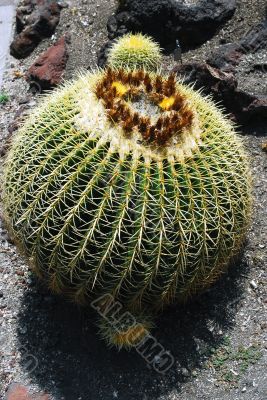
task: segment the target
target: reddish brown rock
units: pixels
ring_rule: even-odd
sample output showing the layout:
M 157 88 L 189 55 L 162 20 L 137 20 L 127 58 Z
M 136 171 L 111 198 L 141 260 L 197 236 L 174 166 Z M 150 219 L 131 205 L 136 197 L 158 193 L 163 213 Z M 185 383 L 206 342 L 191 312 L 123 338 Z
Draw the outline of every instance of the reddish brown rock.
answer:
M 42 39 L 49 37 L 54 33 L 59 22 L 61 7 L 56 0 L 23 0 L 16 12 L 16 35 L 10 47 L 10 54 L 19 59 L 27 57 L 35 49 Z
M 61 83 L 64 73 L 68 57 L 67 44 L 67 40 L 66 36 L 63 36 L 52 46 L 47 50 L 40 55 L 34 63 L 29 69 L 27 73 L 26 79 L 35 85 L 40 87 L 40 91 L 43 90 L 50 89 L 56 86 Z
M 30 400 L 29 393 L 28 395 L 28 390 L 25 386 L 15 383 L 9 387 L 6 397 L 6 400 Z
M 15 383 L 11 384 L 6 395 L 6 396 L 5 400 L 52 400 L 50 396 L 47 394 L 43 393 L 39 393 L 31 394 L 28 387 L 25 386 L 18 383 Z

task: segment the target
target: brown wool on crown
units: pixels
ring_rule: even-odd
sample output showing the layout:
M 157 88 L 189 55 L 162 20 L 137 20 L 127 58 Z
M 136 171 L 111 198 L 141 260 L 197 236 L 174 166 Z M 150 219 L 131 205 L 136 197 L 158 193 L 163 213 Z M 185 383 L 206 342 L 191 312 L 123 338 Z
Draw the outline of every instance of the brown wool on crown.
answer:
M 105 102 L 105 106 L 107 109 L 111 109 L 113 106 L 113 102 L 107 99 Z
M 163 143 L 165 143 L 172 137 L 173 133 L 173 131 L 170 126 L 169 126 L 164 133 L 164 136 L 163 134 L 162 139 Z
M 115 97 L 118 95 L 118 91 L 117 91 L 116 87 L 112 87 L 111 90 L 112 95 Z
M 141 116 L 140 121 L 138 126 L 140 133 L 144 134 L 147 131 L 150 124 L 150 119 L 146 117 L 142 117 Z
M 162 132 L 158 132 L 157 136 L 156 137 L 156 141 L 157 145 L 162 145 L 164 144 L 166 140 L 164 134 Z
M 176 83 L 175 75 L 172 73 L 171 73 L 168 78 L 166 82 L 166 87 L 173 88 L 175 88 L 175 81 Z
M 147 74 L 145 74 L 144 81 L 144 85 L 146 89 L 147 92 L 151 92 L 153 88 L 150 76 Z
M 119 114 L 122 115 L 123 115 L 124 112 L 126 107 L 122 102 L 119 102 L 116 106 L 116 108 Z
M 156 129 L 155 126 L 150 126 L 149 131 L 148 141 L 151 142 L 153 142 L 155 139 L 155 133 Z
M 137 87 L 135 88 L 131 87 L 127 94 L 129 94 L 127 95 L 131 98 L 137 97 L 140 93 L 140 91 Z
M 104 85 L 104 89 L 108 94 L 110 92 L 111 86 L 111 82 L 107 82 L 105 86 Z
M 102 99 L 104 103 L 105 107 L 111 108 L 106 105 L 111 104 L 111 106 L 113 105 L 114 101 L 111 97 L 106 94 L 105 93 L 102 97 Z
M 128 110 L 130 109 L 124 108 L 122 114 L 122 120 L 124 120 L 124 121 L 128 119 L 131 115 L 131 112 Z
M 111 90 L 107 91 L 108 90 L 104 91 L 103 96 L 102 95 L 103 100 L 114 100 L 115 98 L 114 94 Z
M 143 81 L 145 76 L 145 74 L 143 70 L 140 70 L 136 72 L 136 77 L 137 77 L 139 81 Z
M 176 91 L 175 87 L 165 87 L 164 90 L 164 94 L 168 97 L 173 96 L 175 93 L 175 89 Z
M 151 83 L 151 79 L 148 73 L 145 73 L 144 77 L 143 81 L 144 79 L 144 84 Z
M 123 69 L 120 69 L 117 74 L 117 76 L 118 80 L 119 80 L 123 83 L 125 83 L 126 75 Z
M 170 123 L 172 124 L 176 124 L 179 119 L 179 115 L 176 113 L 174 113 L 170 115 Z
M 107 89 L 109 86 L 110 81 L 105 77 L 99 84 L 98 86 L 102 85 L 103 88 Z
M 107 80 L 112 81 L 114 81 L 116 78 L 116 73 L 117 72 L 113 71 L 109 66 L 106 72 L 106 76 Z
M 135 86 L 139 86 L 140 84 L 140 80 L 136 74 L 133 74 L 132 79 L 131 77 L 131 82 L 129 82 Z
M 183 115 L 183 123 L 186 128 L 188 126 L 191 125 L 193 119 L 193 115 L 191 111 L 189 110 L 187 110 Z
M 149 141 L 148 140 L 150 136 L 150 129 L 147 125 L 145 132 L 142 133 L 142 136 L 145 141 Z
M 134 127 L 134 125 L 131 117 L 129 117 L 123 124 L 123 129 L 128 133 L 132 132 L 132 131 Z
M 188 105 L 187 103 L 183 101 L 182 106 L 180 110 L 180 114 L 181 113 L 183 114 L 189 110 Z
M 155 82 L 155 89 L 157 93 L 160 93 L 162 90 L 163 86 L 163 82 L 161 77 L 159 76 L 157 76 Z
M 98 99 L 99 97 L 99 99 L 103 97 L 104 93 L 103 88 L 100 86 L 99 85 L 96 89 L 95 93 L 97 97 Z
M 108 113 L 108 116 L 112 121 L 117 122 L 119 121 L 119 116 L 116 111 L 117 110 L 111 110 L 113 109 L 109 110 L 108 109 L 107 115 Z
M 164 99 L 164 96 L 162 94 L 158 93 L 151 93 L 149 96 L 149 98 L 153 103 L 158 104 Z
M 170 131 L 166 130 L 162 132 L 159 132 L 158 137 L 157 135 L 156 142 L 158 146 L 163 145 L 170 139 L 169 132 Z
M 126 133 L 129 138 L 131 133 L 132 133 L 132 129 L 128 126 L 130 125 L 125 124 L 127 123 L 125 121 L 122 125 L 122 127 L 125 135 Z
M 174 84 L 176 80 L 176 76 L 175 73 L 172 72 L 172 74 L 171 72 L 167 80 L 169 82 L 173 82 Z
M 172 106 L 172 110 L 177 111 L 179 111 L 181 109 L 183 102 L 182 98 L 180 97 L 182 96 L 176 95 L 175 98 L 174 102 Z
M 167 81 L 165 81 L 164 86 L 164 94 L 167 96 L 171 96 L 175 93 L 176 89 L 175 82 L 175 76 L 176 75 L 172 74 L 168 77 Z
M 158 146 L 164 146 L 174 135 L 178 135 L 183 132 L 183 128 L 187 128 L 193 124 L 193 119 L 194 115 L 184 95 L 176 92 L 175 75 L 170 75 L 167 80 L 163 81 L 162 77 L 158 75 L 152 80 L 149 74 L 141 70 L 134 72 L 127 72 L 121 69 L 117 71 L 108 68 L 102 80 L 95 86 L 95 93 L 98 98 L 102 100 L 103 104 L 107 111 L 107 116 L 111 122 L 120 124 L 127 137 L 137 129 L 146 143 L 153 143 Z M 152 123 L 151 118 L 147 116 L 142 116 L 137 112 L 133 110 L 128 102 L 132 100 L 138 101 L 146 93 L 148 100 L 158 106 L 161 114 L 154 124 Z M 162 110 L 159 105 L 164 98 L 174 96 L 174 104 L 167 110 Z M 124 95 L 120 94 L 117 85 L 112 86 L 115 81 L 128 86 L 129 90 Z
M 132 72 L 128 72 L 126 75 L 125 79 L 125 83 L 130 84 L 131 84 L 133 77 L 133 76 Z
M 133 116 L 133 121 L 134 125 L 138 125 L 140 121 L 139 115 L 136 111 Z
M 168 127 L 170 123 L 170 117 L 168 115 L 164 118 L 163 119 L 163 125 L 164 127 Z
M 156 125 L 156 127 L 159 131 L 162 127 L 163 125 L 163 118 L 161 117 L 157 120 Z
M 145 83 L 145 88 L 147 93 L 150 93 L 153 89 L 152 83 L 147 83 L 146 85 Z
M 105 97 L 105 101 L 108 102 L 110 102 L 113 106 L 115 103 L 115 99 L 112 95 L 111 93 Z

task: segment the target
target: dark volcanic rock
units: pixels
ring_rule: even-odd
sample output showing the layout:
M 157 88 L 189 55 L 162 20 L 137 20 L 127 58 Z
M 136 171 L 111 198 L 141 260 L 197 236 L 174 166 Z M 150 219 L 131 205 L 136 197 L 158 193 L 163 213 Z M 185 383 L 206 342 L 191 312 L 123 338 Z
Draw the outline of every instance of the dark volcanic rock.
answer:
M 201 89 L 206 94 L 211 94 L 214 100 L 220 102 L 233 117 L 233 119 L 240 123 L 244 123 L 253 119 L 267 118 L 267 96 L 254 95 L 238 88 L 238 81 L 233 73 L 223 71 L 213 67 L 206 63 L 190 63 L 178 66 L 173 70 L 182 77 L 185 83 L 194 83 L 194 87 L 197 89 Z
M 247 114 L 249 118 L 256 116 L 262 118 L 267 118 L 267 96 L 259 96 L 253 100 L 248 106 L 248 107 L 243 109 L 244 113 L 246 113 Z
M 240 44 L 241 46 L 245 51 L 246 52 L 255 52 L 259 50 L 266 49 L 267 47 L 267 19 L 253 28 L 240 40 Z
M 41 90 L 45 89 L 49 89 L 57 85 L 62 82 L 63 75 L 65 70 L 66 64 L 68 57 L 66 42 L 66 38 L 67 37 L 63 36 L 52 46 L 47 50 L 40 55 L 34 63 L 29 69 L 27 75 L 27 80 L 31 81 L 40 86 Z
M 116 15 L 111 17 L 108 22 L 109 39 L 119 36 L 128 31 L 137 32 L 142 32 L 150 35 L 156 39 L 160 44 L 168 50 L 174 49 L 175 44 L 175 40 L 179 39 L 183 47 L 188 48 L 197 46 L 204 42 L 214 34 L 234 13 L 236 6 L 236 0 L 199 0 L 196 4 L 190 5 L 186 5 L 182 1 L 170 0 L 124 0 L 120 6 Z
M 267 19 L 252 29 L 237 43 L 233 43 L 224 45 L 219 47 L 208 60 L 209 64 L 215 67 L 225 71 L 234 71 L 236 67 L 239 63 L 243 55 L 249 53 L 254 53 L 260 50 L 267 48 Z
M 244 54 L 244 52 L 240 45 L 237 43 L 231 43 L 219 47 L 219 48 L 208 60 L 209 64 L 216 68 L 218 68 L 226 72 L 234 72 L 235 68 L 239 64 L 240 60 Z
M 267 19 L 250 30 L 240 41 L 220 46 L 207 61 L 206 63 L 189 63 L 177 66 L 175 72 L 184 77 L 186 83 L 194 83 L 196 88 L 201 88 L 206 94 L 211 94 L 214 99 L 221 102 L 229 113 L 233 115 L 234 119 L 241 123 L 258 120 L 267 119 L 267 93 L 263 83 L 266 82 L 267 74 L 267 59 L 264 51 L 267 47 Z
M 237 81 L 232 73 L 227 73 L 213 67 L 206 63 L 200 63 L 196 62 L 194 63 L 189 63 L 180 65 L 174 68 L 174 72 L 184 78 L 183 79 L 184 83 L 189 84 L 194 83 L 195 89 L 200 89 L 206 94 L 211 94 L 215 101 L 223 101 L 224 104 L 232 102 L 232 97 L 235 92 L 237 88 Z
M 111 40 L 108 42 L 103 46 L 102 47 L 98 53 L 97 58 L 98 56 L 98 66 L 101 68 L 105 67 L 107 61 L 109 49 L 110 49 L 114 42 L 114 40 Z
M 11 42 L 10 51 L 11 55 L 18 59 L 27 57 L 37 46 L 43 38 L 49 37 L 54 33 L 60 18 L 60 12 L 62 7 L 58 4 L 56 0 L 24 0 L 17 9 L 16 16 L 16 36 L 12 43 Z

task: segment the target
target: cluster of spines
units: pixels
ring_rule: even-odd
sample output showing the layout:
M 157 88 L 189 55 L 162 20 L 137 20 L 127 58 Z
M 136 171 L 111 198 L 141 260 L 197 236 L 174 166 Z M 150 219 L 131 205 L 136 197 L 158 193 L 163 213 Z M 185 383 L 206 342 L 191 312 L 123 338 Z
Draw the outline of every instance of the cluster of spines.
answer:
M 140 133 L 144 141 L 161 146 L 167 143 L 173 135 L 182 132 L 182 128 L 188 128 L 192 125 L 193 119 L 193 113 L 182 94 L 176 92 L 176 86 L 175 75 L 171 74 L 165 81 L 159 74 L 152 78 L 149 73 L 142 70 L 132 71 L 128 72 L 121 69 L 117 71 L 108 68 L 100 82 L 96 85 L 95 92 L 96 96 L 103 101 L 108 116 L 113 123 L 120 123 L 126 134 L 130 134 L 136 127 Z M 149 116 L 142 116 L 132 110 L 124 99 L 126 94 L 129 99 L 140 96 L 143 92 L 152 102 L 160 107 L 165 111 L 171 112 L 160 116 L 154 125 Z M 127 85 L 127 90 L 121 95 L 113 82 L 118 82 L 123 85 Z M 165 99 L 167 104 L 163 104 Z M 171 99 L 170 104 L 167 103 Z
M 118 40 L 112 47 L 109 51 L 107 62 L 107 64 L 114 68 L 123 67 L 127 67 L 132 69 L 139 68 L 145 68 L 149 70 L 156 70 L 160 63 L 162 58 L 161 54 L 161 50 L 158 44 L 148 37 L 144 35 L 140 34 L 128 34 L 118 39 Z

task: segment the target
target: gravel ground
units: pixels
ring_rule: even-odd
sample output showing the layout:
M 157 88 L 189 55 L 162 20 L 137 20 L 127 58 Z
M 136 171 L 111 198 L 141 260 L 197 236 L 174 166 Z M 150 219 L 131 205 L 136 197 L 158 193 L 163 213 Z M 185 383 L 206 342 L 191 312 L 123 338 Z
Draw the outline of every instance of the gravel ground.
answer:
M 70 400 L 107 399 L 164 400 L 265 400 L 267 396 L 266 375 L 266 312 L 267 296 L 264 287 L 266 283 L 267 243 L 266 211 L 267 207 L 267 170 L 266 155 L 261 148 L 261 143 L 266 142 L 267 130 L 265 126 L 251 127 L 241 131 L 250 154 L 254 181 L 254 203 L 253 222 L 243 254 L 217 284 L 191 304 L 167 309 L 159 319 L 154 334 L 159 343 L 173 355 L 175 362 L 165 375 L 157 373 L 137 352 L 117 352 L 106 348 L 96 334 L 90 310 L 79 309 L 48 293 L 35 279 L 24 260 L 18 255 L 14 246 L 9 240 L 4 226 L 0 223 L 0 396 L 4 394 L 10 383 L 16 381 L 51 394 L 55 400 L 63 399 Z M 62 11 L 61 21 L 53 39 L 43 41 L 30 57 L 22 62 L 8 58 L 4 87 L 10 98 L 9 102 L 0 109 L 0 133 L 3 154 L 10 135 L 7 127 L 23 112 L 29 112 L 39 100 L 28 91 L 23 75 L 36 56 L 67 30 L 71 35 L 70 55 L 66 75 L 67 79 L 74 76 L 79 68 L 95 67 L 97 51 L 106 40 L 106 20 L 115 9 L 115 0 L 66 1 L 70 5 Z M 237 40 L 252 26 L 263 19 L 266 2 L 259 0 L 238 1 L 238 9 L 235 15 L 215 37 L 200 48 L 187 53 L 183 58 L 203 60 L 220 42 Z M 263 81 L 257 90 L 263 93 L 267 83 Z M 166 65 L 172 68 L 172 59 L 165 57 Z M 246 59 L 242 65 L 246 69 Z

